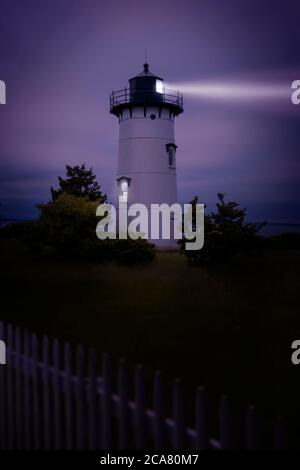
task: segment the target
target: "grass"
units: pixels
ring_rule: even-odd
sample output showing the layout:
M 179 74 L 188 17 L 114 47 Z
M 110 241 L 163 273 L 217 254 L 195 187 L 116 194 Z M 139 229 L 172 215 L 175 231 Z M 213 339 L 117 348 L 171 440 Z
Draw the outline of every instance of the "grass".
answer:
M 210 410 L 216 422 L 217 397 L 223 393 L 232 397 L 238 416 L 247 403 L 256 403 L 266 419 L 265 425 L 270 427 L 272 419 L 279 413 L 285 416 L 294 434 L 300 433 L 297 418 L 300 414 L 300 367 L 293 366 L 290 359 L 292 340 L 300 338 L 300 270 L 300 251 L 282 251 L 265 253 L 260 259 L 239 260 L 232 266 L 215 269 L 191 267 L 180 253 L 158 253 L 155 260 L 147 266 L 125 266 L 58 262 L 50 259 L 34 258 L 14 242 L 1 241 L 0 248 L 2 263 L 1 275 L 2 297 L 2 319 L 44 333 L 95 347 L 98 352 L 108 351 L 114 359 L 125 357 L 130 364 L 143 363 L 147 371 L 149 383 L 152 372 L 159 368 L 163 373 L 168 387 L 171 378 L 182 376 L 188 404 L 187 413 L 191 412 L 194 387 L 200 384 L 207 386 L 210 398 Z

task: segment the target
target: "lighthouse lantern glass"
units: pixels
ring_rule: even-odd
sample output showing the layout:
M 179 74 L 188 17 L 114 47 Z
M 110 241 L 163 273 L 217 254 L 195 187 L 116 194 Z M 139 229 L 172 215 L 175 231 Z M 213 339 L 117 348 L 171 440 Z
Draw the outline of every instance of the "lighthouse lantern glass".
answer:
M 163 84 L 162 80 L 158 80 L 157 78 L 156 83 L 156 91 L 157 93 L 161 93 L 162 95 L 163 91 Z

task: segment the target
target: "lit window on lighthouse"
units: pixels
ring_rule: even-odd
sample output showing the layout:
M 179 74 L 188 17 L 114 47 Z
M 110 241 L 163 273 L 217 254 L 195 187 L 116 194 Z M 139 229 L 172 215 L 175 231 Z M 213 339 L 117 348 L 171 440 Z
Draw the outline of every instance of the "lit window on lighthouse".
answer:
M 162 80 L 158 80 L 157 78 L 156 83 L 156 92 L 159 93 L 163 93 L 163 84 Z
M 128 181 L 124 179 L 119 182 L 119 191 L 120 189 L 119 200 L 121 202 L 127 202 L 128 200 Z

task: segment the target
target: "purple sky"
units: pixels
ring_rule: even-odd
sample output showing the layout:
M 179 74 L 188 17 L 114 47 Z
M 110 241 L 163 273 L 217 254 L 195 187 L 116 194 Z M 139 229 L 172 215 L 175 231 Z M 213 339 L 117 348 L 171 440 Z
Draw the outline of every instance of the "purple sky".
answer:
M 111 193 L 116 166 L 118 125 L 115 117 L 109 114 L 109 95 L 112 89 L 124 88 L 128 79 L 141 70 L 146 46 L 151 70 L 172 83 L 206 81 L 221 82 L 281 83 L 288 88 L 293 80 L 300 79 L 300 0 L 271 1 L 253 0 L 191 0 L 179 1 L 109 0 L 0 0 L 0 78 L 7 84 L 7 105 L 0 107 L 0 190 L 2 202 L 1 215 L 5 218 L 31 218 L 35 213 L 34 204 L 48 200 L 50 186 L 55 185 L 57 176 L 63 174 L 65 165 L 85 162 L 94 169 L 105 192 Z M 184 104 L 185 112 L 176 120 L 178 186 L 180 202 L 188 202 L 195 193 L 211 208 L 217 192 L 227 192 L 230 198 L 239 201 L 248 208 L 249 219 L 300 223 L 300 107 L 293 106 L 287 97 L 286 102 L 234 102 L 219 100 L 211 101 L 186 95 Z

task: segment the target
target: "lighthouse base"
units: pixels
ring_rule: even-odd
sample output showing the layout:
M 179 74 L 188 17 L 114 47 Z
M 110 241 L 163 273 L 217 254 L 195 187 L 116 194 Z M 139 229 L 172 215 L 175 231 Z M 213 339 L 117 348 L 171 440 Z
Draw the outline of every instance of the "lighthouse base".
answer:
M 156 251 L 161 252 L 178 252 L 180 250 L 179 245 L 175 246 L 171 245 L 172 246 L 156 246 Z
M 119 203 L 116 213 L 116 233 L 125 235 L 125 239 L 128 237 L 134 239 L 143 238 L 155 246 L 157 250 L 170 251 L 175 251 L 179 250 L 179 241 L 181 237 L 181 229 L 179 232 L 179 227 L 181 226 L 182 214 L 180 206 L 178 205 L 179 212 L 174 215 L 169 209 L 164 213 L 156 212 L 152 212 L 152 207 L 149 211 L 146 206 L 141 204 L 135 205 L 134 216 L 130 214 L 130 209 L 126 203 Z
M 152 244 L 155 245 L 156 250 L 159 251 L 178 251 L 180 248 L 178 241 L 179 240 L 154 240 L 148 239 L 147 241 Z

